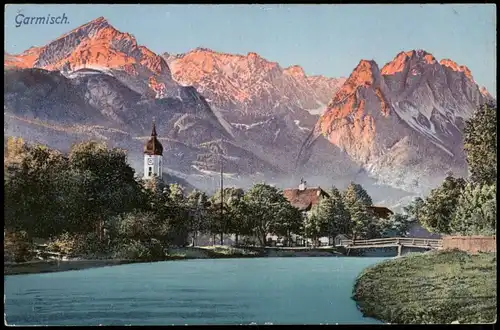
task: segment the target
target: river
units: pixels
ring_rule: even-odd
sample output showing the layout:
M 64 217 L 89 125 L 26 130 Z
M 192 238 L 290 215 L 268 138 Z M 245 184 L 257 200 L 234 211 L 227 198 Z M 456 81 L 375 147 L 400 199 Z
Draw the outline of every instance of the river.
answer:
M 354 280 L 363 269 L 388 258 L 340 257 L 308 257 L 298 258 L 208 259 L 134 264 L 55 273 L 6 276 L 4 280 L 5 290 L 5 310 L 7 325 L 130 325 L 244 324 L 375 324 L 379 321 L 362 316 L 351 297 Z

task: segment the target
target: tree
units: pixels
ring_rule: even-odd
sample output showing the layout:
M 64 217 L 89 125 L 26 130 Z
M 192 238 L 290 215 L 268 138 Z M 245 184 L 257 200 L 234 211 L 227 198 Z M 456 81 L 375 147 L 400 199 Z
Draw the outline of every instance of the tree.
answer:
M 456 211 L 450 225 L 450 232 L 464 235 L 495 235 L 496 223 L 496 184 L 484 185 L 473 183 L 468 183 L 465 187 L 460 195 Z
M 5 152 L 4 160 L 4 164 L 6 165 L 14 163 L 19 163 L 24 155 L 29 151 L 29 147 L 22 138 L 18 138 L 9 136 L 7 139 L 7 144 Z
M 321 200 L 318 206 L 318 216 L 321 218 L 326 219 L 322 222 L 326 222 L 326 228 L 321 234 L 324 236 L 335 237 L 337 234 L 350 232 L 350 215 L 343 201 L 342 195 L 336 187 L 332 187 L 329 193 L 329 197 Z
M 420 214 L 425 204 L 425 201 L 420 197 L 416 197 L 412 202 L 405 207 L 403 207 L 404 212 L 406 213 L 411 221 L 419 221 L 420 218 Z
M 300 233 L 304 231 L 303 224 L 304 226 L 302 214 L 298 209 L 294 207 L 290 204 L 284 203 L 280 209 L 280 213 L 278 215 L 280 220 L 274 224 L 273 229 L 274 234 L 281 236 L 286 238 L 286 243 L 289 245 L 291 241 L 291 235 Z
M 461 178 L 455 178 L 451 176 L 447 176 L 440 187 L 433 189 L 425 200 L 424 204 L 420 211 L 420 221 L 424 228 L 430 231 L 445 234 L 450 234 L 451 232 L 450 223 L 454 217 L 454 215 L 458 205 L 461 193 L 465 186 L 465 180 Z
M 227 217 L 229 217 L 228 225 L 230 232 L 235 234 L 235 244 L 238 245 L 240 235 L 251 235 L 252 229 L 249 222 L 248 209 L 244 199 L 244 191 L 239 188 L 229 188 L 224 194 L 225 198 L 225 202 L 227 213 Z
M 178 246 L 184 246 L 187 242 L 189 230 L 189 225 L 188 221 L 189 217 L 189 210 L 186 198 L 185 199 L 182 187 L 177 184 L 170 184 L 161 196 L 161 204 L 155 207 L 155 211 L 160 215 L 161 219 L 167 223 L 169 236 L 168 238 L 171 243 Z
M 358 238 L 371 238 L 367 236 L 373 231 L 373 226 L 375 225 L 373 215 L 368 211 L 367 206 L 362 200 L 357 200 L 352 204 L 350 208 L 351 228 L 351 233 L 354 240 Z
M 345 204 L 348 208 L 352 206 L 357 200 L 367 206 L 373 205 L 372 199 L 364 188 L 359 184 L 351 182 L 343 193 L 343 200 Z
M 245 193 L 244 199 L 248 209 L 249 221 L 253 229 L 253 232 L 257 237 L 261 246 L 265 246 L 267 234 L 274 234 L 279 231 L 288 220 L 287 218 L 290 214 L 294 214 L 290 208 L 294 207 L 289 202 L 277 188 L 263 183 L 256 184 Z
M 40 145 L 24 146 L 15 153 L 15 160 L 9 158 L 5 167 L 5 202 L 6 210 L 5 214 L 6 228 L 14 230 L 25 230 L 28 236 L 46 238 L 63 232 L 67 224 L 65 210 L 66 196 L 61 193 L 61 184 L 68 167 L 67 159 L 61 153 Z
M 208 198 L 208 197 L 205 193 L 198 190 L 194 190 L 188 195 L 186 203 L 188 208 L 189 214 L 188 222 L 189 224 L 189 230 L 192 234 L 192 245 L 195 246 L 198 233 L 208 231 L 209 209 L 210 204 Z
M 396 236 L 401 237 L 405 237 L 409 231 L 411 224 L 415 221 L 407 214 L 396 213 L 391 215 L 388 219 L 379 219 L 377 223 L 377 232 L 381 237 Z
M 129 213 L 121 215 L 117 217 L 117 227 L 116 227 L 118 236 L 124 238 L 131 240 L 148 241 L 153 238 L 158 240 L 163 241 L 168 232 L 168 228 L 155 213 L 151 212 L 138 211 L 134 211 Z
M 101 236 L 106 220 L 121 213 L 130 212 L 137 208 L 144 207 L 142 198 L 137 198 L 141 193 L 142 189 L 139 183 L 134 179 L 134 171 L 126 161 L 126 153 L 118 148 L 108 149 L 105 144 L 92 141 L 77 144 L 72 147 L 69 156 L 70 169 L 76 172 L 80 179 L 80 193 L 78 197 L 80 206 L 80 229 L 88 232 L 92 227 Z
M 375 219 L 367 207 L 373 205 L 372 199 L 363 187 L 359 184 L 351 182 L 342 195 L 342 200 L 346 209 L 349 213 L 351 222 L 349 226 L 346 226 L 349 228 L 354 239 L 357 237 L 363 237 L 367 238 L 371 236 L 376 236 L 376 226 Z
M 490 104 L 484 104 L 476 112 L 473 117 L 466 121 L 464 132 L 464 147 L 467 157 L 467 161 L 472 181 L 477 183 L 486 184 L 492 184 L 496 182 L 497 174 L 497 153 L 496 134 L 497 124 L 496 105 Z
M 220 235 L 220 245 L 223 245 L 224 241 L 224 235 L 233 229 L 231 222 L 233 222 L 232 218 L 234 209 L 238 203 L 237 201 L 242 198 L 244 193 L 243 190 L 229 187 L 218 191 L 210 198 L 211 230 L 215 237 L 216 232 Z
M 145 189 L 151 194 L 160 195 L 164 193 L 165 189 L 168 189 L 168 187 L 164 181 L 160 178 L 156 176 L 151 177 L 153 178 L 145 179 L 140 179 L 138 180 L 144 188 Z
M 32 250 L 33 246 L 32 242 L 25 231 L 19 231 L 17 232 L 8 232 L 4 233 L 4 260 L 12 261 L 17 262 L 23 262 L 31 260 L 33 255 Z
M 308 214 L 304 221 L 304 236 L 312 239 L 313 245 L 315 245 L 318 240 L 323 234 L 327 229 L 328 222 L 326 218 L 319 215 L 319 208 L 316 204 Z

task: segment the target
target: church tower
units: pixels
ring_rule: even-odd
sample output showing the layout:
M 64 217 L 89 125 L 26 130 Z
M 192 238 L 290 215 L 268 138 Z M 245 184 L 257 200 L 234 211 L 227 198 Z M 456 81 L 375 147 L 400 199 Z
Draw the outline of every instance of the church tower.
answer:
M 161 179 L 162 177 L 162 159 L 163 147 L 157 138 L 157 134 L 155 124 L 154 120 L 151 135 L 151 137 L 146 144 L 144 151 L 144 179 L 150 179 L 155 176 Z

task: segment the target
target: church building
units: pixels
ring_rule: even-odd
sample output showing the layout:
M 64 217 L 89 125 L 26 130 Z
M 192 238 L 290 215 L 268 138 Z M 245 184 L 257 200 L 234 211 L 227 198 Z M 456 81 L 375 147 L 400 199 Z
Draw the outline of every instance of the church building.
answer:
M 150 139 L 148 141 L 144 149 L 144 179 L 150 179 L 155 176 L 161 179 L 163 170 L 162 165 L 163 151 L 163 147 L 157 137 L 155 122 L 153 122 L 153 125 Z

